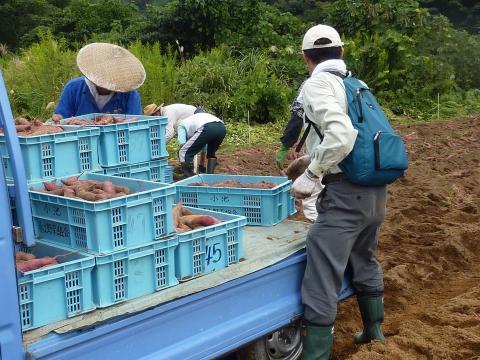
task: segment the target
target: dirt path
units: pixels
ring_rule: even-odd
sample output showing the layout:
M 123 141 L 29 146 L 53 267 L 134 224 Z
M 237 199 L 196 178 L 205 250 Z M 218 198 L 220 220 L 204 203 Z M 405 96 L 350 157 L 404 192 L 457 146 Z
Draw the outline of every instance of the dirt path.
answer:
M 411 165 L 405 177 L 389 188 L 388 215 L 382 230 L 378 255 L 385 274 L 385 300 L 386 316 L 384 326 L 387 340 L 357 347 L 351 341 L 353 332 L 360 328 L 360 319 L 354 298 L 339 305 L 333 359 L 480 359 L 480 138 L 480 116 L 470 118 L 397 127 L 406 141 L 409 150 Z M 219 172 L 265 175 L 272 175 L 277 173 L 273 165 L 275 146 L 258 149 L 240 150 L 233 154 L 220 155 Z

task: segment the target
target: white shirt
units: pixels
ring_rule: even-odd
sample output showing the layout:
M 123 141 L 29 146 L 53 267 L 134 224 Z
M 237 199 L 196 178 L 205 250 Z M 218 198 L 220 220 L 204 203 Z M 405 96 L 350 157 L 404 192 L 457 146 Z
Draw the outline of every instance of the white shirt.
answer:
M 166 141 L 168 144 L 173 137 L 174 137 L 178 127 L 179 121 L 180 121 L 194 114 L 195 110 L 198 109 L 194 106 L 185 104 L 173 104 L 162 107 L 162 115 L 168 117 L 168 123 L 166 129 Z
M 191 138 L 196 131 L 208 123 L 215 122 L 223 122 L 222 120 L 215 116 L 211 114 L 207 113 L 198 113 L 192 115 L 185 119 L 179 122 L 179 127 L 183 127 L 185 129 L 186 137 L 187 139 Z M 179 136 L 180 138 L 180 133 Z
M 348 108 L 346 95 L 343 81 L 340 77 L 324 71 L 320 71 L 322 63 L 320 63 L 306 82 L 302 90 L 302 99 L 304 104 L 305 116 L 317 125 L 324 137 L 323 142 L 312 127 L 306 141 L 306 150 L 311 158 L 311 162 L 309 166 L 309 170 L 321 178 L 326 174 L 331 173 L 339 173 L 341 171 L 338 165 L 352 150 L 357 136 L 357 132 L 354 128 L 348 115 Z
M 85 81 L 94 99 L 99 110 L 101 111 L 106 104 L 108 103 L 113 96 L 114 92 L 109 93 L 111 94 L 105 95 L 100 95 L 96 89 L 96 85 L 86 78 L 85 77 Z

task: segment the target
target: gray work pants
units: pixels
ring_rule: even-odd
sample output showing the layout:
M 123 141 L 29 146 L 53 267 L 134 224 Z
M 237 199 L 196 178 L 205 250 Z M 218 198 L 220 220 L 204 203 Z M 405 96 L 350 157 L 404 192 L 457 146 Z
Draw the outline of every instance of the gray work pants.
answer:
M 340 293 L 343 276 L 348 262 L 352 270 L 352 285 L 358 294 L 383 294 L 383 273 L 375 255 L 380 227 L 385 217 L 386 199 L 386 186 L 372 187 L 359 186 L 344 180 L 328 184 L 320 194 L 317 201 L 318 218 L 309 230 L 306 243 L 307 261 L 302 287 L 302 301 L 305 306 L 304 318 L 309 322 L 321 326 L 333 325 L 336 316 L 337 306 L 337 300 Z

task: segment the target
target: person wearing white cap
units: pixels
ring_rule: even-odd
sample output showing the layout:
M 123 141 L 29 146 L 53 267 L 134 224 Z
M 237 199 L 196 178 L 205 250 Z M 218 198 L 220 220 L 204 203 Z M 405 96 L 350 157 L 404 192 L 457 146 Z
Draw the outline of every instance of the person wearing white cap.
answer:
M 307 125 L 306 150 L 311 161 L 305 171 L 292 184 L 292 193 L 296 198 L 303 199 L 320 190 L 325 185 L 318 197 L 316 205 L 318 216 L 308 233 L 306 241 L 307 263 L 302 285 L 302 301 L 304 305 L 305 335 L 303 339 L 303 358 L 307 360 L 327 360 L 332 350 L 334 324 L 343 277 L 348 263 L 352 270 L 352 285 L 356 293 L 364 327 L 363 331 L 355 335 L 354 342 L 359 343 L 385 339 L 380 326 L 383 320 L 383 273 L 375 255 L 378 238 L 379 228 L 384 219 L 386 203 L 386 186 L 362 186 L 350 183 L 338 165 L 353 149 L 358 132 L 353 126 L 348 114 L 347 97 L 343 80 L 348 74 L 343 59 L 343 44 L 339 34 L 334 28 L 324 25 L 316 25 L 308 30 L 304 36 L 302 46 L 303 57 L 310 75 L 301 92 Z M 316 131 L 308 131 L 310 126 Z
M 142 114 L 141 100 L 137 89 L 144 83 L 146 76 L 145 70 L 141 62 L 129 51 L 117 45 L 106 43 L 92 43 L 82 47 L 77 56 L 77 65 L 83 76 L 70 80 L 65 86 L 51 120 L 57 121 L 64 118 L 99 112 L 138 115 Z

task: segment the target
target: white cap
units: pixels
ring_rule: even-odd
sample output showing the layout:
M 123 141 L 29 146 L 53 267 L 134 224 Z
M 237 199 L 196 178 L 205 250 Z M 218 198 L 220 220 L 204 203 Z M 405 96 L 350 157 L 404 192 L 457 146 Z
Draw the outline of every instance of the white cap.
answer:
M 305 33 L 302 44 L 302 50 L 315 49 L 333 47 L 342 47 L 343 45 L 339 34 L 333 27 L 325 25 L 317 25 L 312 27 Z

